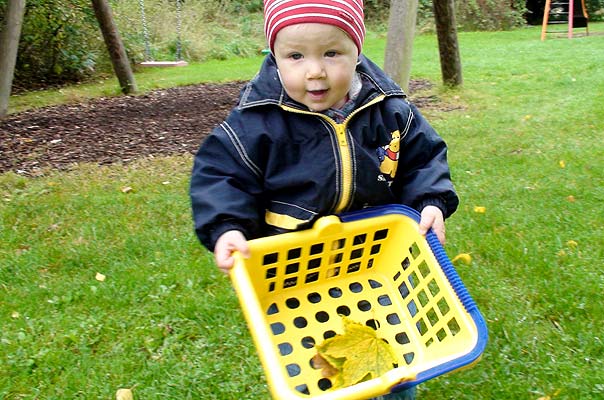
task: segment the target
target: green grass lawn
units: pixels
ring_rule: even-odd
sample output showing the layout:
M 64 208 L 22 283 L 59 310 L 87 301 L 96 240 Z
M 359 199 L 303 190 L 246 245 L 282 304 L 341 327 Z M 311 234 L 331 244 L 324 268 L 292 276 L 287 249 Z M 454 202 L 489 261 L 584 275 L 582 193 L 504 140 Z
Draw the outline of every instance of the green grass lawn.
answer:
M 450 91 L 438 84 L 440 77 L 436 39 L 431 35 L 417 37 L 412 77 L 429 79 L 436 84 L 431 93 L 460 108 L 449 112 L 426 110 L 427 117 L 449 143 L 451 171 L 461 198 L 460 210 L 448 221 L 447 254 L 470 253 L 473 262 L 458 265 L 458 272 L 486 318 L 491 336 L 482 360 L 472 368 L 437 378 L 420 385 L 419 399 L 604 399 L 604 271 L 604 34 L 604 24 L 590 24 L 591 37 L 540 40 L 539 27 L 506 32 L 459 34 L 465 86 Z M 72 170 L 29 179 L 9 172 L 0 176 L 0 399 L 112 399 L 118 388 L 133 388 L 135 399 L 269 399 L 263 373 L 229 280 L 218 272 L 193 235 L 187 192 L 191 158 L 180 156 L 105 167 L 81 165 Z M 144 71 L 136 75 L 142 89 L 210 81 L 249 79 L 256 72 L 260 58 L 193 65 L 179 69 Z M 116 93 L 115 81 L 11 97 L 13 110 Z M 370 34 L 364 51 L 378 62 L 383 59 L 384 37 Z

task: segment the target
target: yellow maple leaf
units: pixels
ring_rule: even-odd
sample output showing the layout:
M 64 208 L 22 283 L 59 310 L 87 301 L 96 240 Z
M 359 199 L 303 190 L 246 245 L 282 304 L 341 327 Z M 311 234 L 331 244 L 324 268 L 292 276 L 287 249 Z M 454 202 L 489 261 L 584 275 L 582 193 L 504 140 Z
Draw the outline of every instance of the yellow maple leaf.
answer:
M 474 212 L 479 213 L 485 213 L 486 211 L 486 207 L 482 206 L 474 206 Z
M 389 344 L 377 336 L 377 332 L 372 328 L 343 317 L 344 325 L 344 333 L 328 339 L 316 346 L 319 356 L 328 363 L 328 374 L 333 377 L 333 387 L 347 387 L 368 379 L 378 377 L 395 367 L 398 362 L 396 354 Z M 338 371 L 334 374 L 333 370 Z
M 470 254 L 466 253 L 461 253 L 457 255 L 450 261 L 453 263 L 455 263 L 459 261 L 465 263 L 466 265 L 470 265 L 472 261 L 472 258 Z
M 116 400 L 133 400 L 133 394 L 131 389 L 123 388 L 117 390 L 116 395 Z

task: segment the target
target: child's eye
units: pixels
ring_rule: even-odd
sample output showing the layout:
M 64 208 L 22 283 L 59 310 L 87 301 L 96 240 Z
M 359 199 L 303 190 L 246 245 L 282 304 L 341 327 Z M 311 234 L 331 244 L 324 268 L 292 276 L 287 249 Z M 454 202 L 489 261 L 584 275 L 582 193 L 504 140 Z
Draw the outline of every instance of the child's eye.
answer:
M 303 55 L 299 53 L 293 53 L 288 56 L 294 60 L 298 60 L 303 58 Z
M 328 57 L 334 57 L 338 54 L 337 53 L 336 51 L 329 51 L 325 53 L 325 56 Z

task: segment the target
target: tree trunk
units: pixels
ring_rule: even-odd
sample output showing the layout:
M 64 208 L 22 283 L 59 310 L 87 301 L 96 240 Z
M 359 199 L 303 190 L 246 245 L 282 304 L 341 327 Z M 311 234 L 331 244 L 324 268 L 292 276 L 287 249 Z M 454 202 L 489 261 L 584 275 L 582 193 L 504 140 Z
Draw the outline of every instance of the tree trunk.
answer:
M 454 0 L 433 0 L 434 11 L 437 35 L 438 39 L 441 68 L 443 83 L 450 86 L 458 86 L 463 83 L 462 72 L 456 26 Z
M 9 0 L 7 5 L 6 14 L 4 20 L 4 26 L 0 27 L 0 119 L 8 114 L 8 106 L 12 85 L 21 29 L 25 10 L 25 0 Z
M 412 51 L 416 24 L 416 20 L 418 5 L 418 0 L 391 0 L 384 67 L 385 72 L 406 91 L 408 91 L 410 77 L 412 57 Z
M 119 33 L 113 19 L 112 12 L 107 0 L 92 0 L 92 4 L 110 56 L 114 71 L 118 79 L 121 89 L 124 94 L 134 93 L 138 90 L 136 84 L 134 76 Z

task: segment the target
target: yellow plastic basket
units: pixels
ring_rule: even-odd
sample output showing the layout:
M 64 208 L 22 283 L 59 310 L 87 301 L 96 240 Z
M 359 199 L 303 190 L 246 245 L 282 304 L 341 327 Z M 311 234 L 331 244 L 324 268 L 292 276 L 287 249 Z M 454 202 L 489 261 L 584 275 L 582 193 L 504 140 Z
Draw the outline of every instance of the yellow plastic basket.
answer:
M 483 319 L 433 232 L 425 238 L 418 234 L 419 213 L 404 206 L 393 205 L 367 209 L 343 215 L 323 217 L 310 229 L 250 241 L 251 257 L 245 260 L 238 255 L 230 276 L 265 372 L 271 393 L 275 399 L 311 399 L 315 400 L 366 399 L 405 388 L 478 361 L 486 345 L 487 329 Z M 313 367 L 311 360 L 316 353 L 315 345 L 343 331 L 342 315 L 376 329 L 379 337 L 385 339 L 399 356 L 398 366 L 379 377 L 343 388 L 334 389 L 330 380 L 322 376 L 322 371 Z

